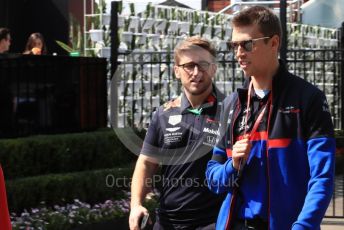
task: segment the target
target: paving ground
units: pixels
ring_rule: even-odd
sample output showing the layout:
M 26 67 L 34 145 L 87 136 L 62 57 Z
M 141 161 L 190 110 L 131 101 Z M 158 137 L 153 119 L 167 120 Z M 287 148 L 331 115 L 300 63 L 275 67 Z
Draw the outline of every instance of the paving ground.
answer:
M 344 197 L 343 188 L 344 183 L 343 179 L 343 175 L 337 177 L 335 183 L 335 187 L 334 200 L 332 200 L 326 213 L 325 216 L 339 216 L 343 217 L 343 218 L 324 218 L 321 227 L 322 230 L 344 230 L 344 201 L 343 198 Z
M 321 230 L 344 230 L 344 218 L 340 219 L 325 218 L 321 226 Z

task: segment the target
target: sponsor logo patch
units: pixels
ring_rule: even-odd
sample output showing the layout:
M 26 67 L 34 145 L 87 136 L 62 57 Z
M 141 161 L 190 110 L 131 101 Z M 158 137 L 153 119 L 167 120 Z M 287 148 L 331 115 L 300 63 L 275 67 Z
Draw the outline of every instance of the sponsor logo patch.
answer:
M 204 133 L 208 133 L 216 135 L 219 135 L 219 130 L 210 129 L 206 127 L 204 127 L 203 131 Z
M 174 126 L 175 125 L 181 122 L 182 118 L 182 115 L 173 115 L 169 117 L 168 123 Z
M 173 133 L 166 133 L 164 136 L 164 142 L 165 144 L 169 144 L 181 142 L 182 138 L 182 133 L 180 132 L 177 132 Z
M 172 128 L 166 128 L 166 130 L 170 132 L 174 132 L 180 129 L 182 127 L 174 127 Z
M 323 103 L 322 108 L 324 112 L 330 112 L 328 103 L 326 99 L 323 101 Z
M 216 140 L 217 139 L 213 136 L 207 136 L 207 142 L 213 145 L 215 144 Z
M 206 141 L 203 142 L 203 144 L 211 147 L 215 147 L 213 146 L 215 145 L 217 140 L 215 136 L 206 136 Z
M 284 108 L 280 108 L 278 111 L 281 113 L 287 114 L 290 113 L 299 113 L 300 111 L 300 109 L 296 108 L 293 106 L 288 106 Z

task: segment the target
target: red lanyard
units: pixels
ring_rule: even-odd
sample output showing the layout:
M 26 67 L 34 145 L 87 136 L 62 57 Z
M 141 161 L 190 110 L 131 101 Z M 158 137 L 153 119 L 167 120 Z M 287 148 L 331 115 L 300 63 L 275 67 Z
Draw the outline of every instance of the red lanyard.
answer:
M 272 100 L 272 93 L 270 93 L 268 100 L 265 105 L 261 112 L 259 114 L 256 120 L 250 133 L 248 138 L 251 139 L 257 131 L 258 127 L 262 120 L 266 109 L 268 107 Z M 253 85 L 252 81 L 251 81 L 249 86 L 247 98 L 247 105 L 246 109 L 245 126 L 243 138 L 244 136 L 244 139 L 247 133 L 247 128 L 248 116 L 250 107 L 251 99 L 251 93 Z M 241 177 L 244 164 L 245 161 L 241 157 L 240 162 L 237 176 L 238 176 L 239 179 Z
M 265 105 L 264 107 L 258 116 L 256 120 L 250 133 L 250 137 L 249 138 L 253 136 L 257 131 L 259 125 L 262 120 L 266 109 L 269 105 L 271 103 L 272 97 L 271 98 L 272 93 L 270 93 L 268 100 Z M 249 86 L 247 98 L 247 105 L 246 112 L 245 123 L 244 136 L 246 136 L 247 132 L 247 128 L 248 116 L 250 108 L 251 97 L 251 93 L 253 85 L 252 81 L 251 81 Z

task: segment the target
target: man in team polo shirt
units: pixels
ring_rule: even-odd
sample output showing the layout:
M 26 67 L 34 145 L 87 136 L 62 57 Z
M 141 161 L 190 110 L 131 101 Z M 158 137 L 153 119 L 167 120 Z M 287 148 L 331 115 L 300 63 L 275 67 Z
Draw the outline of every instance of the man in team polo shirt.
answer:
M 215 62 L 216 51 L 209 41 L 199 37 L 191 37 L 181 42 L 175 49 L 175 63 L 174 70 L 176 78 L 180 80 L 183 87 L 181 95 L 159 107 L 154 114 L 145 138 L 141 153 L 138 158 L 132 180 L 131 195 L 131 210 L 129 220 L 131 230 L 140 229 L 141 220 L 143 216 L 148 215 L 148 210 L 141 205 L 146 195 L 154 185 L 160 184 L 160 204 L 156 214 L 156 222 L 153 229 L 214 229 L 218 210 L 223 199 L 208 190 L 205 178 L 205 171 L 207 162 L 211 157 L 211 152 L 217 138 L 219 119 L 219 109 L 223 96 L 214 86 L 212 81 L 217 69 Z M 161 174 L 155 176 L 160 164 L 161 166 Z

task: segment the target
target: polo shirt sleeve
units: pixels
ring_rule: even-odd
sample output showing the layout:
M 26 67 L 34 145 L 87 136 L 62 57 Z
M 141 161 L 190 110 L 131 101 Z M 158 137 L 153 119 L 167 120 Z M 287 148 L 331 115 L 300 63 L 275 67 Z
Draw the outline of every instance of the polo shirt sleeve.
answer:
M 212 159 L 208 162 L 206 171 L 206 175 L 208 186 L 210 190 L 217 194 L 228 192 L 232 190 L 235 183 L 231 183 L 231 181 L 234 181 L 237 176 L 237 170 L 233 167 L 232 163 L 232 159 L 229 153 L 227 157 L 227 151 L 232 152 L 228 147 L 226 149 L 227 134 L 226 136 L 228 126 L 229 104 L 231 97 L 225 99 L 222 106 L 221 110 L 220 121 L 219 134 L 217 142 L 213 150 L 213 154 Z
M 234 100 L 234 94 L 229 95 L 231 96 L 226 97 L 221 106 L 220 119 L 219 130 L 216 144 L 214 147 L 212 160 L 218 161 L 220 163 L 224 163 L 229 159 L 227 158 L 231 158 L 231 143 L 228 143 L 230 139 L 229 136 L 233 134 L 228 132 L 230 132 L 230 125 L 232 117 L 233 116 L 229 114 L 233 112 L 234 111 L 230 112 L 232 105 L 235 101 Z
M 141 150 L 141 154 L 142 154 L 153 157 L 158 155 L 160 146 L 159 143 L 159 132 L 160 128 L 159 121 L 159 108 L 155 113 L 154 111 L 153 117 L 151 121 L 144 140 L 142 149 Z
M 230 131 L 226 129 L 228 129 L 228 123 L 229 111 L 231 100 L 232 97 L 227 97 L 223 102 L 222 106 L 221 107 L 220 118 L 219 131 L 218 133 L 216 145 L 214 147 L 212 160 L 215 160 L 221 162 L 219 163 L 224 163 L 227 159 L 226 146 L 227 136 L 228 138 L 227 132 Z

